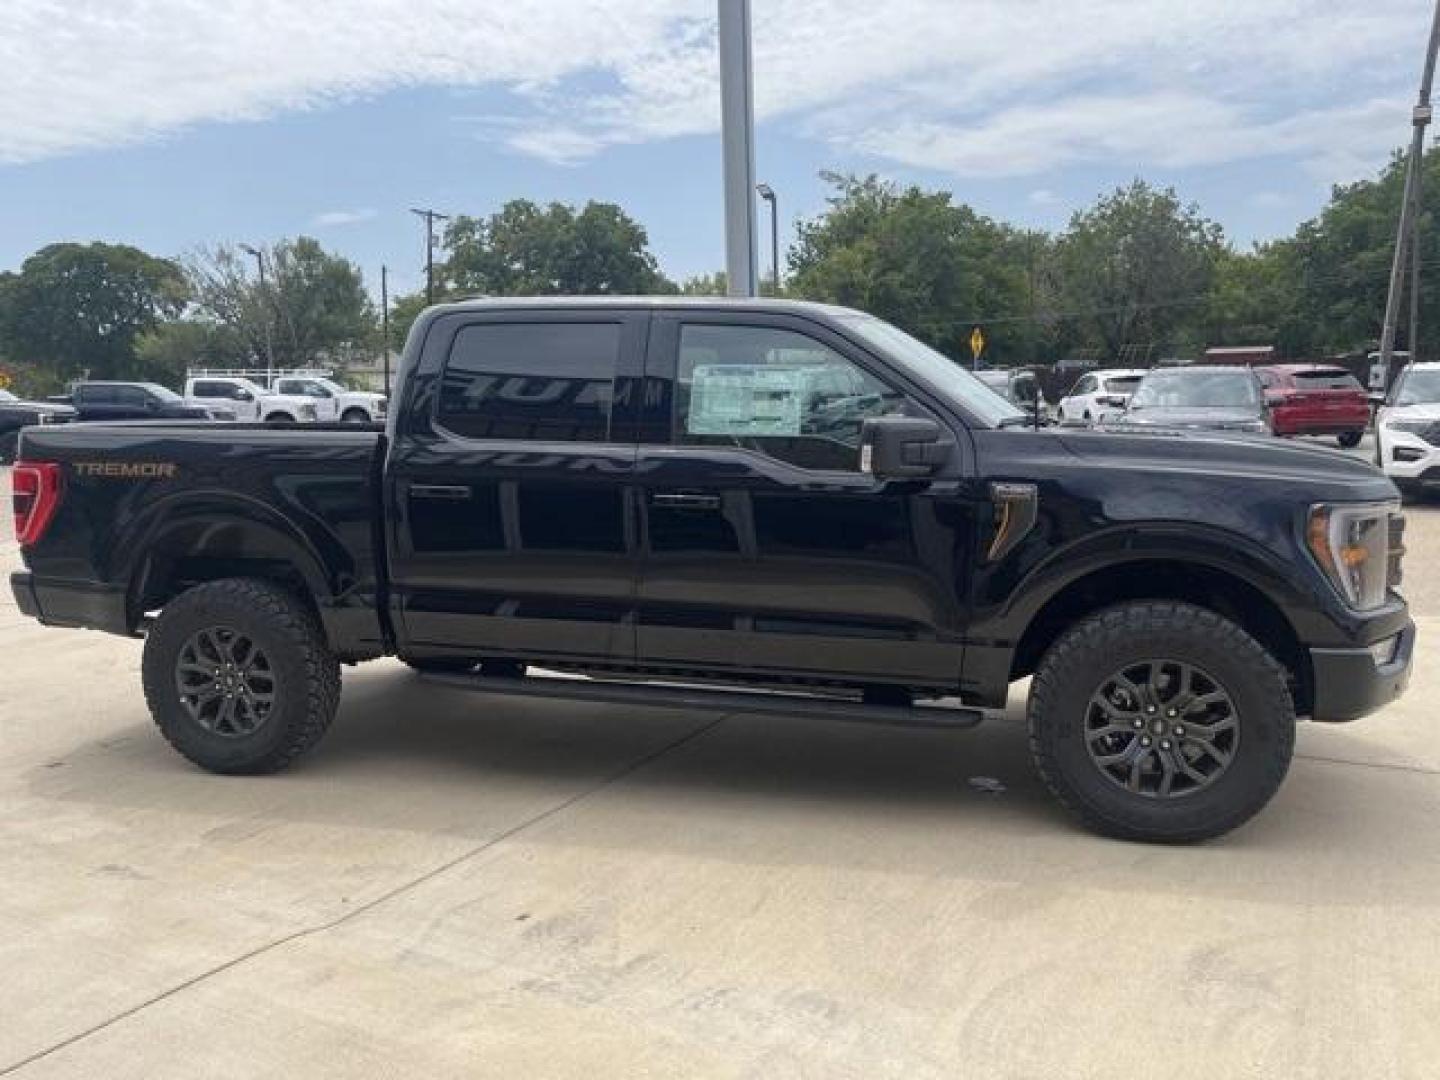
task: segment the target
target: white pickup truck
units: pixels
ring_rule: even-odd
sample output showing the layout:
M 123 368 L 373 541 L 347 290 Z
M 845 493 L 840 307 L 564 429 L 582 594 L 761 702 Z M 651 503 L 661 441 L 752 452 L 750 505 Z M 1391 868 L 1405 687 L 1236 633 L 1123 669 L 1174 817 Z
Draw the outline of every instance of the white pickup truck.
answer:
M 305 398 L 315 406 L 319 420 L 360 423 L 385 421 L 387 400 L 381 393 L 349 390 L 327 377 L 311 374 L 278 376 L 273 383 L 275 391 L 285 395 Z
M 269 392 L 250 379 L 234 376 L 207 376 L 187 377 L 184 396 L 186 404 L 232 412 L 237 421 L 292 422 L 312 422 L 321 418 L 313 400 L 306 396 Z

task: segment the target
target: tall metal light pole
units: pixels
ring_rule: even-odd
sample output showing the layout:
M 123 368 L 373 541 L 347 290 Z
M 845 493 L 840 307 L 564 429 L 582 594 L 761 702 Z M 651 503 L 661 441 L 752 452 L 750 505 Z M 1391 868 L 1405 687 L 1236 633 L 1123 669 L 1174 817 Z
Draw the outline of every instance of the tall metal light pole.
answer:
M 727 293 L 732 297 L 756 296 L 758 275 L 756 235 L 753 82 L 751 47 L 751 0 L 718 0 L 718 32 L 722 113 L 722 135 L 726 230 Z
M 1418 220 L 1421 173 L 1423 168 L 1425 131 L 1432 118 L 1431 96 L 1440 44 L 1440 0 L 1436 2 L 1417 104 L 1412 114 L 1413 134 L 1405 181 L 1381 339 L 1380 359 L 1384 377 L 1388 380 L 1393 355 L 1400 303 L 1407 245 L 1415 246 L 1417 241 L 1415 224 Z M 1418 277 L 1412 269 L 1412 291 L 1418 290 Z M 1409 343 L 1412 360 L 1416 359 L 1416 342 Z
M 424 219 L 426 234 L 426 299 L 427 305 L 434 304 L 434 251 L 436 238 L 434 228 L 434 222 L 449 220 L 448 215 L 441 214 L 432 209 L 422 209 L 412 208 L 411 212 Z
M 388 281 L 388 267 L 382 264 L 381 269 L 382 331 L 383 385 L 386 396 L 390 396 L 390 352 L 391 346 L 389 316 Z
M 760 196 L 769 205 L 771 241 L 772 283 L 774 294 L 779 296 L 781 285 L 778 234 L 778 201 L 774 189 L 765 182 L 756 185 L 756 190 Z
M 267 391 L 273 381 L 273 373 L 275 365 L 271 324 L 272 311 L 265 310 L 263 323 L 267 365 Z M 263 250 L 242 242 L 239 246 L 241 250 L 255 258 L 258 269 L 260 289 L 263 297 L 268 301 L 269 295 L 266 282 L 265 259 Z

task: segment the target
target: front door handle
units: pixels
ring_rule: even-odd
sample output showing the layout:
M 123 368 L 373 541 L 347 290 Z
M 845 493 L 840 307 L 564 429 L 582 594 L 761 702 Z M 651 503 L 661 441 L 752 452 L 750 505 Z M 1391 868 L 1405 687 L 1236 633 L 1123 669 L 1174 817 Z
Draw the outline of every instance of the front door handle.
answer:
M 719 510 L 721 503 L 720 495 L 711 494 L 685 493 L 655 493 L 651 499 L 652 505 L 659 507 L 700 510 Z
M 411 496 L 419 498 L 457 501 L 471 499 L 472 491 L 469 486 L 450 485 L 410 484 L 408 490 Z

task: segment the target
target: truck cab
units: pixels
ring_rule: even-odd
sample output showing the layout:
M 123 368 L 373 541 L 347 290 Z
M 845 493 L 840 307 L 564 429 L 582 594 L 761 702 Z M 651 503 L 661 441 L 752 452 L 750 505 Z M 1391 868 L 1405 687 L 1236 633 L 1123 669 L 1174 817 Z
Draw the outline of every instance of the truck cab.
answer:
M 279 376 L 271 384 L 275 393 L 291 397 L 308 399 L 314 406 L 319 420 L 325 422 L 367 423 L 384 422 L 387 400 L 384 394 L 350 390 L 326 376 L 309 373 Z
M 271 393 L 249 378 L 229 375 L 192 375 L 186 380 L 185 401 L 196 406 L 226 410 L 235 420 L 273 423 L 314 421 L 320 419 L 318 410 L 310 397 L 297 394 Z

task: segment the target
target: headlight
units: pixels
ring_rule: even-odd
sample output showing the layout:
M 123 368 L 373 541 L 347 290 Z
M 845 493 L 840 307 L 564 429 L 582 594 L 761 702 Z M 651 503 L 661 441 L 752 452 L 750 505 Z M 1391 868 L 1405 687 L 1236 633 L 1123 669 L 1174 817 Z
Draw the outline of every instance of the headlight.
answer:
M 1306 537 L 1309 549 L 1322 570 L 1351 607 L 1363 611 L 1377 608 L 1385 604 L 1391 573 L 1391 520 L 1399 517 L 1398 503 L 1375 504 L 1318 504 L 1310 510 Z

